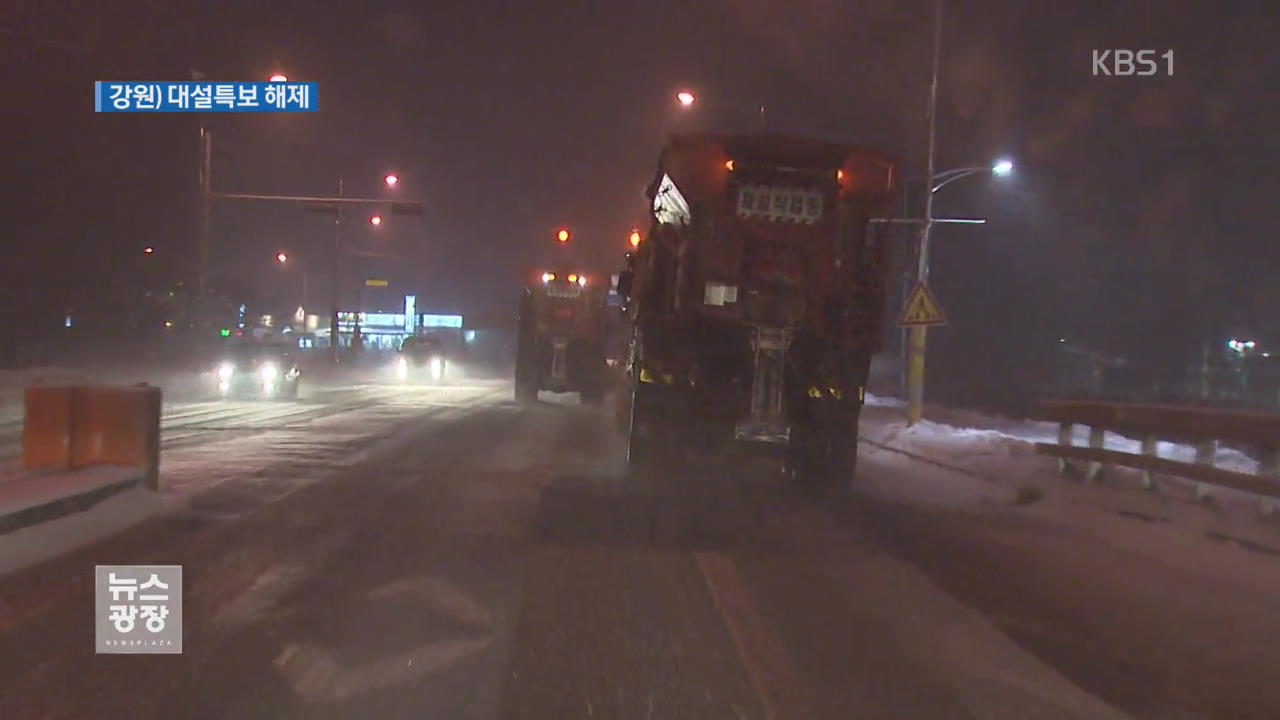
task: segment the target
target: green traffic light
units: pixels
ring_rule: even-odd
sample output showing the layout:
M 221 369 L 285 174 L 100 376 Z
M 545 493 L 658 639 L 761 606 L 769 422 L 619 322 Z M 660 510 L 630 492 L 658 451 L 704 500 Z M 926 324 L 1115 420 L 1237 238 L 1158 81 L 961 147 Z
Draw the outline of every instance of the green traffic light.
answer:
M 220 336 L 223 337 L 229 337 L 231 333 L 230 329 L 224 328 L 220 330 Z

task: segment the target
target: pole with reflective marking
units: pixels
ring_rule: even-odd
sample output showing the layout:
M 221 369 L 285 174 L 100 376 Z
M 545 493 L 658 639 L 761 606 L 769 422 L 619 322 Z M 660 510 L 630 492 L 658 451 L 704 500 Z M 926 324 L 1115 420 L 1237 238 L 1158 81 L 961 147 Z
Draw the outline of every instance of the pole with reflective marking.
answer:
M 929 135 L 928 140 L 928 159 L 924 225 L 922 230 L 917 271 L 917 280 L 922 283 L 927 282 L 929 242 L 932 222 L 933 178 L 935 173 L 936 107 L 943 5 L 941 0 L 936 0 L 935 11 L 932 74 L 928 107 Z M 927 328 L 923 326 L 913 326 L 909 333 L 908 356 L 907 426 L 913 425 L 922 419 L 925 375 L 926 336 Z

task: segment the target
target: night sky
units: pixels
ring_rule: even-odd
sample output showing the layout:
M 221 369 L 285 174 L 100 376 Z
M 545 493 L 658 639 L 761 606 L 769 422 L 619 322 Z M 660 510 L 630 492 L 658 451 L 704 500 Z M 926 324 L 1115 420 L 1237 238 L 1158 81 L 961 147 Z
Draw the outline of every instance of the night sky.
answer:
M 755 105 L 766 103 L 769 129 L 881 146 L 903 157 L 908 175 L 924 172 L 931 1 L 709 0 L 698 1 L 386 3 L 115 0 L 111 2 L 21 2 L 0 12 L 6 140 L 6 302 L 39 315 L 79 298 L 107 298 L 136 279 L 142 246 L 156 246 L 156 265 L 191 276 L 196 224 L 196 116 L 93 114 L 93 80 L 183 80 L 195 68 L 218 80 L 261 80 L 274 71 L 321 84 L 322 112 L 310 116 L 212 116 L 214 188 L 225 192 L 331 193 L 342 176 L 349 193 L 378 194 L 386 170 L 401 174 L 400 196 L 425 201 L 425 218 L 395 217 L 376 231 L 357 226 L 352 237 L 365 247 L 402 255 L 409 260 L 359 269 L 418 293 L 420 307 L 476 314 L 509 312 L 520 266 L 546 253 L 557 226 L 571 227 L 584 263 L 612 271 L 632 226 L 646 225 L 644 196 L 665 132 L 702 128 L 753 129 Z M 968 369 L 1053 338 L 1137 356 L 1184 352 L 1210 335 L 1235 332 L 1271 338 L 1280 297 L 1276 277 L 1280 142 L 1276 87 L 1280 7 L 1270 2 L 1084 2 L 948 1 L 944 24 L 938 146 L 938 168 L 985 164 L 1004 155 L 1019 165 L 1013 178 L 969 177 L 938 193 L 937 214 L 988 217 L 985 227 L 944 226 L 936 231 L 932 279 L 953 325 L 933 334 L 938 366 Z M 216 283 L 243 280 L 269 293 L 292 281 L 270 259 L 280 248 L 322 266 L 330 225 L 293 208 L 227 203 L 214 209 L 211 235 Z M 1090 56 L 1093 48 L 1174 49 L 1174 77 L 1093 77 Z M 676 108 L 672 93 L 688 86 L 702 98 L 693 114 Z

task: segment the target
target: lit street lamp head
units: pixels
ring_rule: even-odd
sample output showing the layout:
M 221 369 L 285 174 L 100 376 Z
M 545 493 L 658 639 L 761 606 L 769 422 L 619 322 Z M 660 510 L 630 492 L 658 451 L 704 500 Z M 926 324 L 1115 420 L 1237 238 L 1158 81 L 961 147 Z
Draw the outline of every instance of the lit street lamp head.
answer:
M 278 252 L 275 257 L 278 263 L 286 263 L 288 259 L 288 255 L 284 252 Z
M 378 215 L 375 215 L 370 218 L 371 225 L 375 226 L 379 226 L 382 222 L 382 217 Z
M 560 229 L 557 234 L 557 241 L 560 243 L 566 243 L 570 238 L 570 232 L 566 229 Z
M 389 174 L 385 176 L 384 181 L 387 186 L 393 188 L 398 184 L 399 180 L 398 176 L 394 174 Z
M 992 168 L 992 172 L 996 175 L 1001 177 L 1005 177 L 1011 174 L 1014 168 L 1012 161 L 1005 159 L 997 162 Z
M 287 76 L 281 73 L 277 73 L 270 76 L 268 80 L 270 82 L 287 82 L 288 80 Z
M 692 106 L 696 101 L 696 97 L 692 92 L 686 91 L 677 92 L 676 98 L 681 105 L 687 107 Z
M 143 253 L 149 255 L 154 254 L 155 250 L 152 246 L 148 246 L 144 248 Z

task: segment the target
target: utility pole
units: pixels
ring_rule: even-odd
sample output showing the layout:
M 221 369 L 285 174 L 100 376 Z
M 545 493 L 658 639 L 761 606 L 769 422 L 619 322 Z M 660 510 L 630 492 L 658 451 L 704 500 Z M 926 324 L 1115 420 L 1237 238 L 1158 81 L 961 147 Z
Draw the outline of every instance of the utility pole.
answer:
M 344 216 L 343 204 L 339 203 L 337 209 L 336 224 L 330 270 L 330 357 L 335 364 L 340 360 L 339 345 L 340 336 L 339 325 L 339 304 L 340 294 L 339 283 L 342 246 L 342 228 Z M 344 180 L 339 177 L 338 186 L 338 198 L 344 197 Z
M 211 180 L 211 137 L 206 127 L 204 113 L 197 114 L 199 129 L 199 174 L 198 181 L 200 197 L 200 222 L 197 240 L 197 267 L 196 298 L 192 306 L 194 323 L 198 336 L 204 332 L 206 319 L 206 307 L 208 248 L 208 234 L 212 199 Z M 206 78 L 204 74 L 193 69 L 190 74 L 193 82 Z
M 932 74 L 928 106 L 928 138 L 927 179 L 924 220 L 919 247 L 917 271 L 917 282 L 927 283 L 930 230 L 933 223 L 932 205 L 933 201 L 933 179 L 935 172 L 936 112 L 943 5 L 943 0 L 936 0 L 934 25 Z M 926 334 L 927 328 L 921 324 L 910 328 L 908 341 L 907 416 L 907 426 L 919 423 L 923 415 L 923 395 L 925 378 Z

